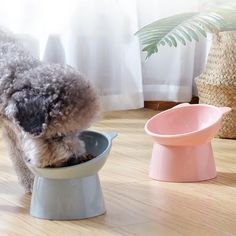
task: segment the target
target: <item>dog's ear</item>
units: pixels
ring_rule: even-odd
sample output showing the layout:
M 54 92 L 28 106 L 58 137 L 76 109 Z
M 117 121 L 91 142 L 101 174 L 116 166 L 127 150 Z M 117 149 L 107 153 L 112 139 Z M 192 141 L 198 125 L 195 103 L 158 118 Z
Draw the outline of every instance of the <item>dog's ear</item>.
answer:
M 14 119 L 24 131 L 29 133 L 32 135 L 37 136 L 41 134 L 47 126 L 48 122 L 48 111 L 47 107 L 48 107 L 43 96 L 30 96 L 19 101 L 15 101 L 15 105 L 14 103 L 10 105 L 10 110 L 8 107 L 8 111 L 11 111 L 12 115 Z

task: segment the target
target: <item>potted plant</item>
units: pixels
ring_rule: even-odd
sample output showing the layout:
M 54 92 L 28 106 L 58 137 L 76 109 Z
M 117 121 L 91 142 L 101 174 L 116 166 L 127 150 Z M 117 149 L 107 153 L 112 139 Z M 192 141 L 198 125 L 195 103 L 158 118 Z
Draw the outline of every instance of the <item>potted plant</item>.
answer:
M 224 3 L 217 6 L 219 7 L 211 7 L 203 11 L 182 13 L 158 20 L 145 26 L 139 30 L 136 34 L 138 36 L 143 47 L 142 51 L 146 52 L 146 60 L 155 53 L 158 53 L 158 49 L 163 46 L 167 45 L 171 47 L 177 47 L 179 43 L 185 45 L 190 42 L 195 41 L 199 41 L 201 37 L 207 37 L 207 33 L 213 34 L 213 41 L 210 52 L 208 56 L 208 61 L 205 70 L 200 76 L 195 79 L 197 86 L 199 99 L 200 103 L 205 103 L 217 106 L 229 106 L 233 109 L 231 112 L 224 116 L 222 127 L 218 134 L 221 138 L 236 138 L 236 53 L 236 4 L 232 1 L 224 1 Z

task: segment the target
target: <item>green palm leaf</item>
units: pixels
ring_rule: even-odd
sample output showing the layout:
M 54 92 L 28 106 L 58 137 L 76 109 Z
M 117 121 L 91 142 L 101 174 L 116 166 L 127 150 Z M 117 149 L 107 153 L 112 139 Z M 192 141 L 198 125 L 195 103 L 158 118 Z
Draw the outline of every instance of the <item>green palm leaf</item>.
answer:
M 140 39 L 141 43 L 143 46 L 143 51 L 147 53 L 146 58 L 150 57 L 154 53 L 158 52 L 159 47 L 166 45 L 177 47 L 178 43 L 186 45 L 188 41 L 193 41 L 191 40 L 199 41 L 199 37 L 206 37 L 206 32 L 216 33 L 220 31 L 224 26 L 224 22 L 223 17 L 219 14 L 212 12 L 204 12 L 200 13 L 196 12 L 190 12 L 176 15 L 166 18 L 158 20 L 150 24 L 145 26 L 139 30 L 136 34 Z

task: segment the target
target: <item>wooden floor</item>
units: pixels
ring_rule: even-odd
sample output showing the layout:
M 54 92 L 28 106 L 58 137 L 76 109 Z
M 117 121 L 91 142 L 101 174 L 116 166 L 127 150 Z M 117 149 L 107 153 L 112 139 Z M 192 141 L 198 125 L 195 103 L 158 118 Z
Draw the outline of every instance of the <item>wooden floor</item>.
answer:
M 78 235 L 115 235 L 165 236 L 180 235 L 212 236 L 236 235 L 236 140 L 214 139 L 213 145 L 218 173 L 218 177 L 214 180 L 197 183 L 184 183 L 186 184 L 157 182 L 148 178 L 148 169 L 152 146 L 152 141 L 144 132 L 143 128 L 146 120 L 156 113 L 156 111 L 143 109 L 134 111 L 114 112 L 105 114 L 104 119 L 94 126 L 97 130 L 112 130 L 118 132 L 118 137 L 114 140 L 112 150 L 106 164 L 100 173 L 100 177 L 104 195 L 107 211 L 105 215 L 85 220 L 75 221 L 50 221 L 33 218 L 29 214 L 30 195 L 24 195 L 23 191 L 17 180 L 1 138 L 0 146 L 0 235 L 24 236 L 29 235 L 61 235 L 65 236 Z

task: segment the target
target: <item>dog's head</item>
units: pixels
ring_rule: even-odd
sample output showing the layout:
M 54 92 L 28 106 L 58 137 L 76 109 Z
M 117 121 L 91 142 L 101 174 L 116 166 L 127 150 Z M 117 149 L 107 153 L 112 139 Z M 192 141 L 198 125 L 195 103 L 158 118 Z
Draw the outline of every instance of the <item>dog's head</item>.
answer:
M 44 131 L 46 128 L 49 121 L 48 110 L 48 105 L 45 101 L 44 97 L 36 94 L 31 93 L 31 91 L 23 90 L 14 94 L 14 97 L 18 97 L 18 100 L 10 100 L 5 110 L 7 117 L 20 127 L 23 131 L 31 135 L 36 137 L 39 136 L 44 133 Z
M 24 133 L 22 143 L 23 151 L 29 159 L 31 158 L 36 165 L 41 167 L 48 166 L 59 166 L 69 160 L 72 156 L 79 155 L 85 151 L 84 147 L 78 139 L 77 132 L 87 128 L 99 114 L 99 100 L 95 90 L 89 82 L 83 79 L 79 73 L 69 67 L 63 67 L 59 65 L 41 65 L 17 76 L 14 80 L 12 88 L 6 97 L 5 115 L 10 122 L 17 127 L 19 131 Z M 58 142 L 57 137 L 63 137 Z
M 65 135 L 75 130 L 87 128 L 91 123 L 99 115 L 99 99 L 94 89 L 90 83 L 82 78 L 80 74 L 70 67 L 64 67 L 55 64 L 53 65 L 41 65 L 22 74 L 14 81 L 12 92 L 5 110 L 8 117 L 18 124 L 23 131 L 35 137 L 42 136 L 49 138 L 61 133 Z

